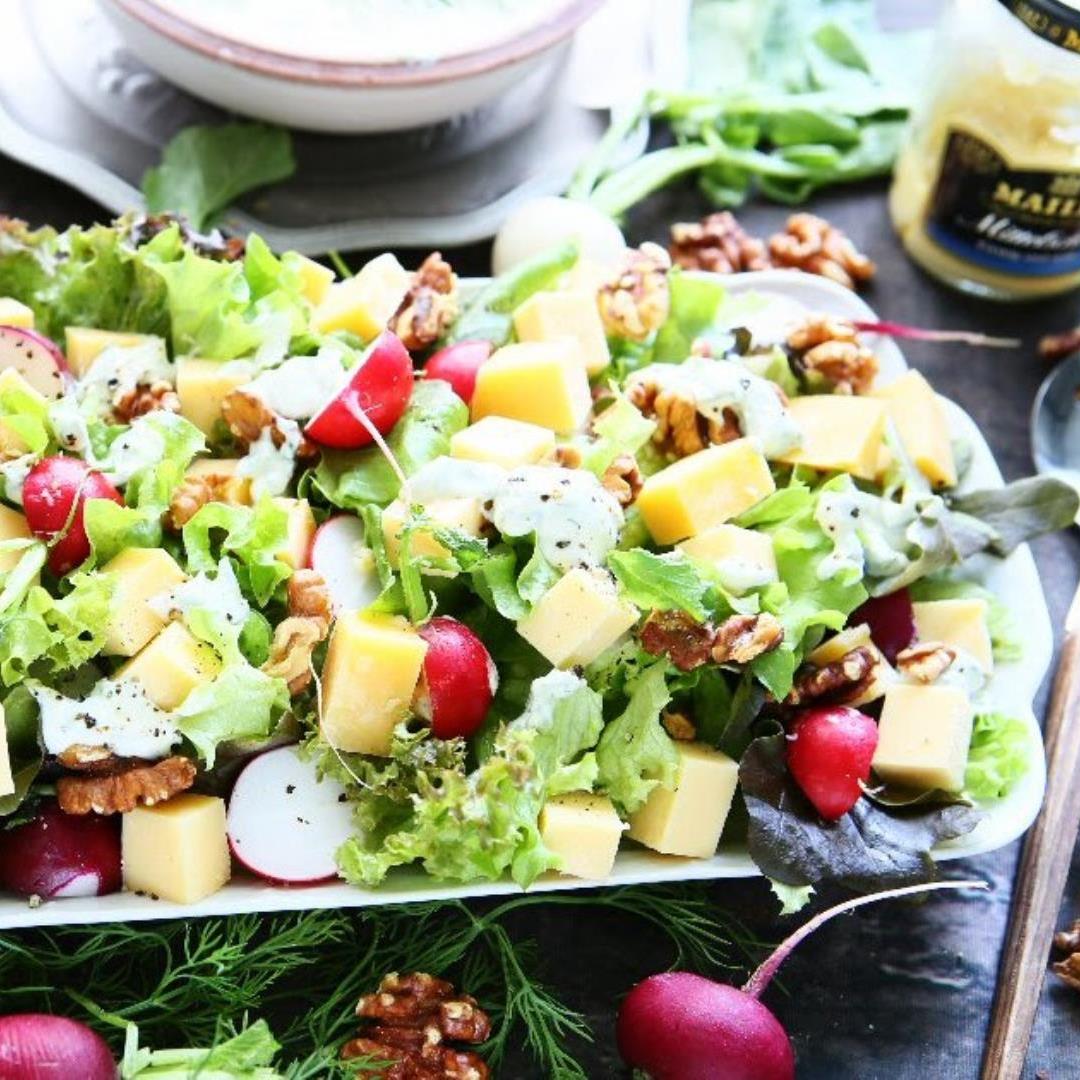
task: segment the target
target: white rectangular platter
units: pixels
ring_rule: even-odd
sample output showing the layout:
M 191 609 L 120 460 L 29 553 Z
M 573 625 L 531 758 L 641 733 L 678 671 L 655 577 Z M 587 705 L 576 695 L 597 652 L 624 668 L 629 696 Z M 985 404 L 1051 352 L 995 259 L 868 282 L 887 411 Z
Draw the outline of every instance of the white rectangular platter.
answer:
M 373 906 L 437 899 L 482 897 L 517 893 L 521 889 L 509 880 L 465 885 L 438 883 L 418 868 L 397 870 L 378 889 L 363 889 L 340 883 L 288 888 L 269 885 L 239 872 L 227 887 L 198 904 L 185 906 L 123 892 L 99 898 L 63 899 L 31 907 L 22 899 L 0 897 L 0 929 L 246 913 Z M 1000 848 L 1024 833 L 1039 812 L 1045 786 L 1045 763 L 1041 733 L 1031 705 L 1045 676 L 1053 653 L 1053 637 L 1047 607 L 1033 556 L 1025 545 L 1005 560 L 986 559 L 972 568 L 979 580 L 1005 603 L 1025 632 L 1024 655 L 1020 662 L 998 665 L 987 692 L 996 707 L 1027 722 L 1031 746 L 1029 772 L 1006 798 L 984 805 L 985 816 L 973 832 L 934 851 L 939 860 L 968 857 Z M 663 856 L 626 844 L 609 879 L 596 883 L 550 873 L 531 887 L 534 892 L 697 880 L 753 877 L 759 873 L 744 849 L 723 846 L 713 858 L 702 860 Z M 726 277 L 725 286 L 733 292 L 759 291 L 782 294 L 810 308 L 864 320 L 876 318 L 870 308 L 854 294 L 822 278 L 785 271 L 764 271 Z M 974 454 L 964 486 L 971 489 L 1000 486 L 1003 480 L 990 448 L 971 418 L 952 402 L 946 404 L 955 435 L 968 441 Z M 885 384 L 906 369 L 906 362 L 893 340 L 880 338 L 871 343 L 881 362 L 881 381 Z

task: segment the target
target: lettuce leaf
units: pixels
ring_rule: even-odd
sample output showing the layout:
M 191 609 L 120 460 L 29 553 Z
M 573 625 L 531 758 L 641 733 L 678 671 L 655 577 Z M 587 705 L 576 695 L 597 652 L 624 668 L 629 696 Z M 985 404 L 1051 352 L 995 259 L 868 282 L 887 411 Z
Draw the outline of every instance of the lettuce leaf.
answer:
M 965 777 L 964 794 L 975 799 L 996 799 L 1006 796 L 1030 768 L 1030 738 L 1028 726 L 1023 721 L 998 712 L 977 714 L 975 720 Z
M 714 339 L 721 347 L 718 352 L 726 351 L 734 339 L 725 331 L 712 333 L 725 300 L 726 290 L 716 277 L 691 275 L 675 267 L 668 275 L 670 295 L 670 310 L 667 318 L 657 333 L 650 362 L 680 363 L 690 357 L 692 344 L 698 338 Z
M 24 687 L 16 687 L 3 700 L 3 715 L 7 747 L 14 789 L 10 794 L 0 796 L 0 818 L 14 813 L 24 801 L 43 764 L 44 756 L 39 737 L 39 708 L 33 695 Z
M 656 421 L 646 418 L 622 393 L 617 393 L 613 402 L 597 417 L 592 426 L 595 439 L 584 448 L 583 466 L 602 478 L 606 470 L 617 457 L 623 454 L 636 455 L 639 450 L 649 442 L 656 428 Z
M 640 608 L 648 610 L 682 610 L 700 623 L 709 616 L 704 601 L 710 585 L 701 575 L 693 562 L 682 552 L 675 551 L 660 555 L 638 548 L 628 551 L 614 551 L 608 557 L 608 565 L 615 575 L 625 597 Z
M 219 1041 L 211 1048 L 153 1050 L 139 1046 L 138 1026 L 129 1022 L 126 1029 L 124 1051 L 119 1073 L 120 1080 L 183 1080 L 200 1076 L 213 1080 L 281 1080 L 283 1074 L 271 1067 L 280 1047 L 265 1020 L 258 1020 L 231 1037 Z

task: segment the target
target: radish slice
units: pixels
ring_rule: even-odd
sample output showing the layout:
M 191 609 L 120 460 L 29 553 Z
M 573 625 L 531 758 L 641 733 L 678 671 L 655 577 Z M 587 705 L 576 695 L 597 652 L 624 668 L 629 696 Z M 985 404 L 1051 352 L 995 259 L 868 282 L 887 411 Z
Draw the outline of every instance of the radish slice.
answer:
M 55 1080 L 62 1077 L 77 1077 L 81 1080 L 115 1080 L 117 1072 L 111 1052 L 102 1038 L 86 1025 L 64 1017 L 27 1013 L 0 1017 L 0 1080 Z
M 286 746 L 261 754 L 244 767 L 234 787 L 228 810 L 227 828 L 230 847 L 235 858 L 256 875 L 278 885 L 308 885 L 332 880 L 337 874 L 335 852 L 354 832 L 352 812 L 343 787 L 329 778 L 318 779 L 314 764 L 301 759 L 295 746 Z
M 0 327 L 0 370 L 14 368 L 32 388 L 49 400 L 55 400 L 63 396 L 72 378 L 64 355 L 58 346 L 47 337 L 30 329 L 5 325 Z
M 329 592 L 332 610 L 336 616 L 346 610 L 361 610 L 369 606 L 379 595 L 381 587 L 370 548 L 366 544 L 363 524 L 355 515 L 339 514 L 330 518 L 318 528 L 313 539 L 309 559 L 310 567 L 322 576 Z

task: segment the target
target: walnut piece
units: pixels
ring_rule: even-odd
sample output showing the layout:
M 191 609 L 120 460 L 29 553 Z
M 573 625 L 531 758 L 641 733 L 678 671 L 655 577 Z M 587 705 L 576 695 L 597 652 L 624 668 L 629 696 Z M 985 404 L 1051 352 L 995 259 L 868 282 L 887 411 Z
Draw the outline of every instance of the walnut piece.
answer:
M 156 411 L 180 412 L 180 399 L 172 384 L 165 380 L 160 380 L 148 385 L 142 384 L 137 386 L 130 392 L 118 394 L 112 401 L 111 409 L 115 421 L 122 424 L 128 424 L 135 418 Z
M 783 626 L 773 614 L 760 613 L 753 615 L 733 615 L 718 626 L 711 654 L 713 660 L 719 664 L 737 663 L 746 664 L 761 655 L 779 648 L 784 638 Z
M 784 703 L 788 705 L 802 705 L 809 702 L 840 703 L 857 699 L 869 686 L 874 676 L 877 661 L 873 651 L 864 645 L 849 652 L 838 660 L 820 667 L 811 667 L 799 677 Z
M 633 504 L 642 488 L 644 481 L 635 457 L 631 454 L 625 453 L 617 456 L 607 468 L 601 479 L 602 486 L 612 494 L 623 508 Z
M 713 627 L 706 623 L 698 623 L 683 611 L 652 611 L 646 619 L 640 631 L 640 642 L 645 651 L 656 656 L 666 656 L 676 668 L 685 672 L 691 671 L 709 662 L 715 633 Z
M 840 393 L 863 394 L 870 390 L 879 369 L 877 356 L 859 341 L 857 328 L 850 320 L 834 315 L 813 315 L 789 332 L 787 344 L 796 368 L 806 372 L 817 372 Z
M 389 321 L 389 328 L 397 335 L 408 350 L 413 351 L 427 349 L 442 337 L 456 319 L 459 311 L 457 286 L 458 280 L 449 263 L 444 260 L 439 252 L 434 252 L 427 257 L 413 276 L 413 283 L 398 309 Z
M 692 720 L 684 713 L 674 710 L 664 710 L 661 714 L 661 723 L 667 733 L 675 741 L 693 741 L 696 737 L 696 728 Z
M 289 615 L 322 619 L 329 625 L 332 615 L 329 593 L 325 580 L 317 571 L 310 569 L 298 569 L 291 575 L 287 587 L 287 599 Z
M 951 667 L 957 657 L 956 650 L 940 642 L 920 642 L 900 652 L 896 658 L 896 665 L 901 673 L 922 683 L 932 683 Z
M 57 781 L 57 795 L 60 808 L 67 814 L 84 815 L 92 812 L 101 815 L 130 812 L 138 806 L 152 806 L 190 788 L 195 781 L 196 767 L 189 758 L 174 756 L 152 764 L 128 759 L 115 759 L 114 771 L 62 777 Z
M 1053 943 L 1055 949 L 1068 954 L 1064 960 L 1054 963 L 1051 968 L 1057 976 L 1069 986 L 1076 990 L 1080 990 L 1080 920 L 1076 920 L 1069 929 L 1059 932 L 1054 936 Z
M 345 1044 L 340 1055 L 345 1061 L 366 1057 L 391 1064 L 377 1074 L 385 1080 L 487 1080 L 491 1073 L 482 1058 L 473 1051 L 451 1045 L 455 1043 L 480 1044 L 490 1036 L 491 1026 L 488 1016 L 470 995 L 457 994 L 450 983 L 423 973 L 400 975 L 391 972 L 380 983 L 377 992 L 360 998 L 356 1011 L 362 1022 L 360 1036 Z
M 731 409 L 724 409 L 721 422 L 704 416 L 699 412 L 695 401 L 672 390 L 662 390 L 655 384 L 643 379 L 635 379 L 627 385 L 627 397 L 645 416 L 656 419 L 657 423 L 652 439 L 664 453 L 679 458 L 689 456 L 713 444 L 721 444 L 741 437 L 741 428 L 736 414 Z
M 164 522 L 170 528 L 178 532 L 206 503 L 220 502 L 232 505 L 252 505 L 251 478 L 226 472 L 216 473 L 199 473 L 186 477 L 174 491 Z
M 295 572 L 289 580 L 288 589 L 289 616 L 275 627 L 268 657 L 261 669 L 270 676 L 284 679 L 292 696 L 299 695 L 312 681 L 311 659 L 315 648 L 327 637 L 332 617 L 328 592 L 324 579 L 314 570 L 301 569 Z
M 669 252 L 675 264 L 685 269 L 727 273 L 761 270 L 770 266 L 770 260 L 764 241 L 748 235 L 730 211 L 720 211 L 709 215 L 696 223 L 676 223 L 672 225 Z
M 785 231 L 773 234 L 769 240 L 769 252 L 775 265 L 798 269 L 823 276 L 853 290 L 860 284 L 870 280 L 876 272 L 876 266 L 869 258 L 858 251 L 846 235 L 823 218 L 806 212 L 801 212 L 789 216 Z
M 642 341 L 662 325 L 667 317 L 670 306 L 668 279 L 671 261 L 666 251 L 657 244 L 647 242 L 627 252 L 622 266 L 616 274 L 601 284 L 597 298 L 598 308 L 608 335 Z
M 1042 359 L 1053 362 L 1061 360 L 1075 352 L 1080 351 L 1080 326 L 1055 334 L 1045 335 L 1038 341 L 1038 354 Z
M 552 463 L 560 467 L 570 469 L 576 469 L 581 467 L 583 460 L 582 452 L 578 447 L 571 444 L 561 444 L 556 446 L 551 456 Z

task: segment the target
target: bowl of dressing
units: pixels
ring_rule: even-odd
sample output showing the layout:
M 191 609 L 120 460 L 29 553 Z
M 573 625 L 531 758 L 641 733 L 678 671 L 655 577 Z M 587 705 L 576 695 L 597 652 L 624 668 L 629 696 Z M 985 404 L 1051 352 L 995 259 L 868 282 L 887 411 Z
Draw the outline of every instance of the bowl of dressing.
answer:
M 567 56 L 574 32 L 604 0 L 192 0 L 99 0 L 133 54 L 164 77 L 194 95 L 234 111 L 292 127 L 335 133 L 384 132 L 429 126 L 472 112 L 528 81 L 536 86 L 536 110 Z

